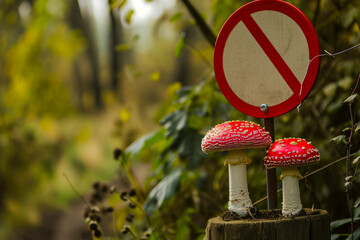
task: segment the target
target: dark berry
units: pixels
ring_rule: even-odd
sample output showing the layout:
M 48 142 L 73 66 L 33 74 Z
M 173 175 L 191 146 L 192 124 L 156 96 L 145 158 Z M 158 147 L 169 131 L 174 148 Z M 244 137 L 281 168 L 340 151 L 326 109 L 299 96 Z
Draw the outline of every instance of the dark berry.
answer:
M 92 215 L 90 218 L 90 219 L 95 221 L 99 223 L 101 222 L 101 217 L 97 215 Z
M 116 148 L 115 150 L 114 148 L 113 155 L 115 160 L 118 160 L 119 158 L 122 154 L 122 150 L 118 148 Z
M 107 185 L 103 185 L 101 189 L 101 190 L 103 193 L 107 193 L 109 191 L 109 187 Z
M 90 201 L 92 202 L 96 202 L 94 203 L 99 202 L 103 199 L 102 198 L 101 194 L 97 193 L 92 193 Z
M 129 207 L 134 209 L 135 207 L 136 209 L 136 204 L 132 202 L 130 202 L 129 205 Z
M 112 213 L 114 210 L 114 208 L 112 207 L 107 207 L 106 211 L 109 213 Z
M 120 197 L 123 201 L 127 201 L 127 194 L 129 193 L 125 192 L 121 192 Z
M 132 197 L 136 196 L 136 190 L 135 189 L 131 189 L 129 192 L 129 196 Z
M 99 181 L 95 181 L 92 185 L 92 186 L 96 191 L 100 186 L 100 182 Z
M 126 216 L 126 221 L 131 222 L 133 221 L 134 215 L 130 213 Z
M 130 229 L 129 228 L 128 226 L 123 226 L 125 227 L 121 230 L 122 234 L 124 234 L 128 233 Z
M 101 237 L 102 236 L 102 232 L 98 229 L 97 228 L 94 232 L 94 236 L 97 238 Z
M 90 220 L 89 227 L 91 230 L 97 230 L 98 228 L 98 223 L 96 221 L 92 220 L 91 222 Z

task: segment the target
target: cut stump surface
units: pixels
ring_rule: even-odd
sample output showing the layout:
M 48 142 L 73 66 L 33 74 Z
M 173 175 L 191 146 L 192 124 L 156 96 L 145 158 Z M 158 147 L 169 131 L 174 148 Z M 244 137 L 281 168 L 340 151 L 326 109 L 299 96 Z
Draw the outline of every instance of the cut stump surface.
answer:
M 221 217 L 216 217 L 208 220 L 208 225 L 207 223 L 205 240 L 239 240 L 243 239 L 250 240 L 330 240 L 330 223 L 329 214 L 324 210 L 317 210 L 305 209 L 305 214 L 297 217 L 285 217 L 281 216 L 281 210 L 261 210 L 251 217 L 239 220 L 226 221 Z

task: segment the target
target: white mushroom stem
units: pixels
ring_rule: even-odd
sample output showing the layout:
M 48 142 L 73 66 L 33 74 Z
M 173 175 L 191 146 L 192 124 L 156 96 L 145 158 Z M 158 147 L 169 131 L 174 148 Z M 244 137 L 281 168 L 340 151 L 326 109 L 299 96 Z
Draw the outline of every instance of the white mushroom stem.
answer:
M 299 179 L 302 177 L 300 173 L 297 169 L 296 167 L 287 167 L 282 169 L 282 173 L 280 177 L 282 181 L 283 195 L 282 210 L 282 214 L 287 217 L 295 216 L 299 214 L 302 210 L 303 208 L 301 202 L 299 186 Z
M 224 163 L 228 163 L 229 167 L 228 166 L 229 172 L 229 210 L 233 211 L 240 215 L 240 217 L 247 217 L 249 208 L 253 207 L 252 202 L 249 196 L 247 181 L 246 164 L 250 164 L 251 160 L 247 155 L 246 150 L 241 150 L 237 151 L 230 151 Z

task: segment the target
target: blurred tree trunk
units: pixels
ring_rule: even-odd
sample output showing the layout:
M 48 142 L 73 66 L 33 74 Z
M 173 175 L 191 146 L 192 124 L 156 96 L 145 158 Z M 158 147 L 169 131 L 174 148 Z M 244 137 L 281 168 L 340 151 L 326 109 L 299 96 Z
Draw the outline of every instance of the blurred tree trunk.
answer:
M 91 67 L 90 71 L 92 71 L 91 76 L 91 86 L 94 98 L 95 105 L 96 109 L 101 109 L 103 106 L 101 95 L 100 75 L 99 66 L 99 58 L 97 48 L 95 34 L 92 30 L 91 25 L 89 19 L 86 19 L 81 13 L 80 6 L 78 0 L 74 0 L 70 18 L 70 25 L 74 28 L 81 29 L 88 43 L 86 55 L 88 55 Z M 78 61 L 75 65 L 76 87 L 81 100 L 84 90 L 83 83 L 79 68 L 79 64 Z
M 121 41 L 122 43 L 121 30 L 121 24 L 119 21 L 119 14 L 117 10 L 118 9 L 111 9 L 111 1 L 109 0 L 109 11 L 111 28 L 110 37 L 110 45 L 111 63 L 111 67 L 110 65 L 111 70 L 110 75 L 111 73 L 111 87 L 114 94 L 116 96 L 118 92 L 119 84 L 118 72 L 120 68 L 121 60 L 120 55 L 116 49 L 116 47 Z

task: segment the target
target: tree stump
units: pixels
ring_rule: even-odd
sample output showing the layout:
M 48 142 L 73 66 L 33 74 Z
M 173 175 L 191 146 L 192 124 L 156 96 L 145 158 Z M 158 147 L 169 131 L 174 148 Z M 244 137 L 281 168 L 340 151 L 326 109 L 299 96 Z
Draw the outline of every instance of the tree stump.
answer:
M 204 240 L 239 240 L 243 239 L 250 240 L 319 240 L 330 240 L 330 223 L 329 214 L 324 210 L 317 210 L 305 209 L 305 214 L 301 216 L 289 218 L 281 216 L 281 210 L 262 210 L 252 216 L 245 219 L 237 220 L 225 221 L 220 217 L 209 219 L 206 229 L 206 235 Z

